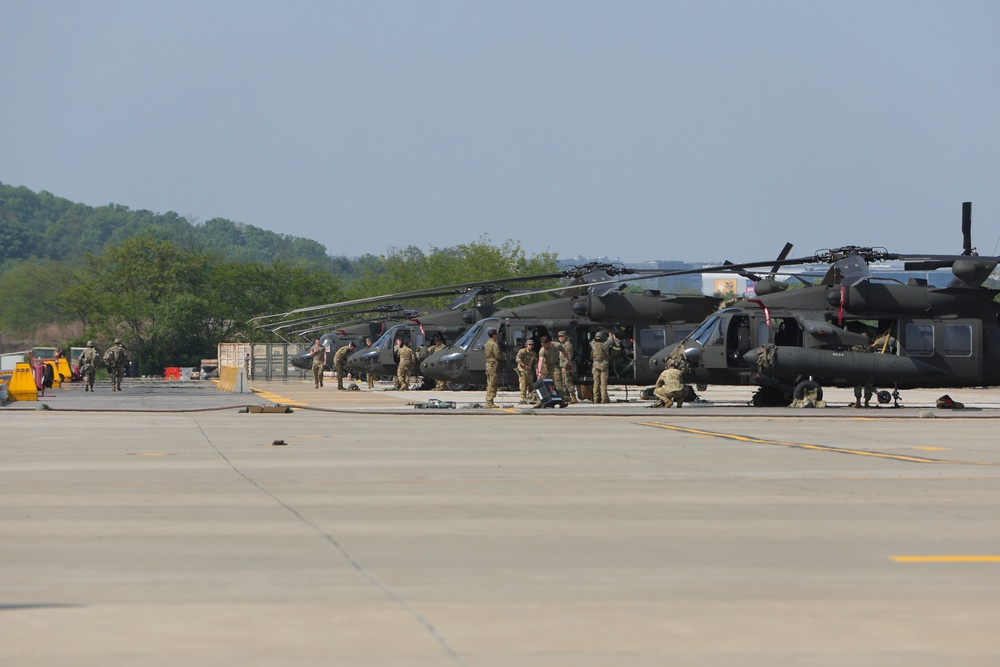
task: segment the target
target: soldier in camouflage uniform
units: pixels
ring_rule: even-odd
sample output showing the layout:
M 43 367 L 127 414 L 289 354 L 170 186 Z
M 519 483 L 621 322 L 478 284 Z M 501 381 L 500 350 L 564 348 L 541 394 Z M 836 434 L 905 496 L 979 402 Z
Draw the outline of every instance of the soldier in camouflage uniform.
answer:
M 366 375 L 367 384 L 369 389 L 374 389 L 375 385 L 375 381 L 376 377 L 374 373 L 368 372 Z M 372 343 L 372 339 L 368 336 L 365 340 L 365 348 L 371 347 Z
M 537 372 L 539 380 L 544 379 L 552 379 L 556 386 L 556 390 L 561 396 L 563 395 L 556 380 L 556 376 L 561 375 L 560 366 L 560 361 L 563 357 L 568 359 L 568 355 L 563 347 L 560 343 L 552 342 L 548 336 L 542 336 L 540 340 L 541 346 L 539 353 L 538 365 Z
M 318 337 L 314 344 L 310 349 L 309 353 L 312 358 L 312 363 L 311 367 L 314 377 L 314 382 L 315 388 L 319 388 L 323 387 L 323 375 L 325 363 L 325 348 L 321 343 Z
M 84 382 L 85 391 L 93 391 L 96 372 L 98 365 L 101 360 L 100 353 L 95 349 L 93 341 L 88 341 L 85 348 L 80 357 L 80 374 Z
M 594 381 L 593 390 L 595 403 L 610 403 L 607 387 L 609 374 L 610 350 L 619 343 L 613 333 L 609 339 L 605 332 L 599 330 L 591 343 L 592 372 Z
M 356 349 L 355 341 L 350 341 L 346 346 L 342 346 L 335 354 L 333 360 L 336 372 L 336 376 L 338 384 L 338 390 L 345 390 L 343 382 L 346 372 L 346 363 L 347 359 Z
M 407 344 L 405 340 L 399 339 L 397 351 L 398 357 L 396 383 L 396 389 L 403 391 L 409 390 L 409 378 L 414 367 L 415 357 L 413 350 Z
M 438 351 L 442 350 L 446 347 L 443 341 L 443 336 L 439 334 L 434 335 L 434 343 L 429 348 L 429 352 L 428 356 L 433 354 Z M 436 389 L 445 389 L 445 383 L 436 379 L 434 387 Z
M 575 389 L 575 381 L 573 377 L 574 369 L 572 361 L 573 355 L 573 347 L 566 331 L 558 332 L 559 344 L 565 349 L 567 356 L 560 358 L 560 369 L 559 376 L 561 376 L 562 387 L 560 391 L 563 395 L 568 396 L 570 404 L 578 402 Z M 557 387 L 560 381 L 557 380 Z
M 666 369 L 658 377 L 653 393 L 658 400 L 652 407 L 664 407 L 668 408 L 675 404 L 680 408 L 687 394 L 687 390 L 684 384 L 682 371 L 676 367 L 674 361 L 668 360 Z
M 121 383 L 128 361 L 127 351 L 121 343 L 121 338 L 115 338 L 112 346 L 105 352 L 103 360 L 109 371 L 113 391 L 121 391 Z
M 487 379 L 486 398 L 486 408 L 492 408 L 496 407 L 494 403 L 495 398 L 498 392 L 499 378 L 499 367 L 501 360 L 501 352 L 498 343 L 496 342 L 497 330 L 490 328 L 487 333 L 489 338 L 484 347 L 485 357 L 485 367 Z
M 528 403 L 528 396 L 532 391 L 532 387 L 535 381 L 535 369 L 538 363 L 538 356 L 534 350 L 534 341 L 529 338 L 525 342 L 523 348 L 519 350 L 515 358 L 517 375 L 519 379 L 520 399 L 519 403 L 524 404 Z

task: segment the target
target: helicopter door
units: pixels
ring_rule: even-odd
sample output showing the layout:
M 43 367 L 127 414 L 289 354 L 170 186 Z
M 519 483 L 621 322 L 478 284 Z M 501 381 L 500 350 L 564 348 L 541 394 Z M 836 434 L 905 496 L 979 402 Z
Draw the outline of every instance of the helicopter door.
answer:
M 909 320 L 900 321 L 901 343 L 901 353 L 935 365 L 941 364 L 948 371 L 950 385 L 977 386 L 981 384 L 983 375 L 982 360 L 983 356 L 982 321 L 978 319 L 958 319 L 949 321 Z
M 743 355 L 752 349 L 750 319 L 748 315 L 734 315 L 730 320 L 727 328 L 726 343 L 726 358 L 728 367 L 737 367 L 746 366 Z
M 667 346 L 667 329 L 662 326 L 636 326 L 634 330 L 635 342 L 635 354 L 634 363 L 629 365 L 627 369 L 628 376 L 619 371 L 619 377 L 626 376 L 622 379 L 636 379 L 643 374 L 642 369 L 650 369 L 649 359 Z M 653 374 L 650 370 L 648 374 Z
M 727 357 L 726 334 L 730 318 L 726 316 L 719 316 L 713 327 L 698 338 L 703 339 L 702 350 L 702 365 L 707 369 L 724 369 L 728 367 Z

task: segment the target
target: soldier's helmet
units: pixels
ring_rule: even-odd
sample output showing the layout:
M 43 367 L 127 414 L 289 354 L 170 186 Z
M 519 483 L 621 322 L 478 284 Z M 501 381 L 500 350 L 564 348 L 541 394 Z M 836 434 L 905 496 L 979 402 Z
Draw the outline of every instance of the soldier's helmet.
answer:
M 117 345 L 121 344 L 121 339 L 119 338 L 115 338 L 114 340 L 114 344 Z
M 86 344 L 86 347 L 94 347 L 94 341 L 90 340 L 88 340 Z
M 603 341 L 606 340 L 607 336 L 605 332 L 601 331 L 600 331 L 595 334 L 595 340 L 599 341 Z

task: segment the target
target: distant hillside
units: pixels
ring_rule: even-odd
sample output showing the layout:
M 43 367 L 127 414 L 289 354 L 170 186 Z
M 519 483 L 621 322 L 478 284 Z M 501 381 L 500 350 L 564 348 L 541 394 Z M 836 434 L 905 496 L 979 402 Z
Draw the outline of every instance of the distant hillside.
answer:
M 116 204 L 94 207 L 72 202 L 44 191 L 36 193 L 25 187 L 14 187 L 0 183 L 0 265 L 10 259 L 47 259 L 74 264 L 79 263 L 84 253 L 100 254 L 106 246 L 139 235 L 148 235 L 185 246 L 219 252 L 226 258 L 234 261 L 271 263 L 277 260 L 312 269 L 323 269 L 336 273 L 350 272 L 350 263 L 342 258 L 331 258 L 322 244 L 309 239 L 281 234 L 220 218 L 214 218 L 202 224 L 194 224 L 174 212 L 156 213 L 146 210 L 133 210 Z

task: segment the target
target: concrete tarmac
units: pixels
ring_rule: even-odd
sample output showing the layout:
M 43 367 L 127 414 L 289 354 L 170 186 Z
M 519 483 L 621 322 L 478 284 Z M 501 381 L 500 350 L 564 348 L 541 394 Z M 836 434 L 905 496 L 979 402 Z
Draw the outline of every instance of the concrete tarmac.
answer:
M 1000 663 L 995 627 L 1000 617 L 1000 391 L 948 390 L 966 410 L 935 410 L 932 401 L 946 391 L 904 392 L 904 409 L 853 410 L 850 392 L 827 391 L 830 409 L 746 409 L 749 389 L 711 387 L 701 395 L 712 402 L 654 411 L 637 401 L 518 413 L 516 392 L 500 394 L 507 411 L 469 408 L 484 399 L 481 393 L 315 390 L 310 382 L 254 382 L 256 395 L 226 395 L 207 383 L 132 382 L 120 393 L 69 386 L 44 399 L 48 412 L 20 402 L 0 409 L 0 666 L 459 665 L 471 667 L 633 665 L 977 665 Z M 278 402 L 295 406 L 290 414 L 245 414 L 239 408 Z M 422 410 L 406 404 L 434 397 L 458 402 L 454 410 Z

